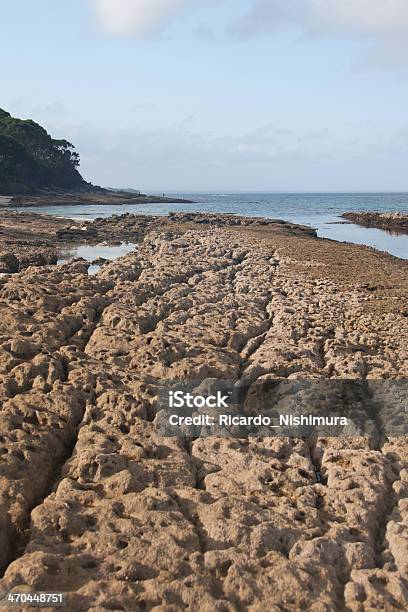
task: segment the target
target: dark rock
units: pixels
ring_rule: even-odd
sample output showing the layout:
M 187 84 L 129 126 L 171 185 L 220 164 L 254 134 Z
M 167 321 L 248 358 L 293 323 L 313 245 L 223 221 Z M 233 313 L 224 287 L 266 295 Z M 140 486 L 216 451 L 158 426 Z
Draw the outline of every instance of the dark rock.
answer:
M 79 257 L 71 260 L 63 264 L 59 267 L 67 271 L 68 273 L 72 273 L 87 274 L 89 266 L 92 264 L 83 258 Z
M 313 237 L 317 237 L 316 229 L 296 224 L 293 224 L 283 220 L 257 217 L 247 217 L 226 213 L 219 213 L 215 214 L 207 213 L 183 212 L 170 212 L 168 216 L 171 222 L 180 223 L 192 222 L 196 224 L 212 225 L 217 227 L 236 226 L 244 227 L 251 226 L 257 227 L 262 226 L 270 228 L 284 228 L 298 234 L 302 234 Z
M 0 252 L 0 273 L 14 273 L 18 271 L 19 267 L 19 262 L 15 255 L 11 253 L 5 252 Z
M 408 233 L 408 215 L 403 213 L 395 212 L 382 213 L 371 211 L 361 211 L 359 212 L 347 212 L 341 215 L 342 217 L 363 226 L 388 230 L 399 233 Z
M 82 240 L 88 238 L 96 238 L 98 235 L 96 228 L 91 226 L 84 226 L 80 227 L 76 226 L 70 226 L 72 227 L 63 228 L 56 231 L 56 235 L 58 240 Z
M 57 265 L 58 257 L 56 251 L 52 249 L 42 249 L 37 251 L 33 251 L 19 256 L 19 265 L 20 269 L 26 268 L 30 266 L 38 266 Z

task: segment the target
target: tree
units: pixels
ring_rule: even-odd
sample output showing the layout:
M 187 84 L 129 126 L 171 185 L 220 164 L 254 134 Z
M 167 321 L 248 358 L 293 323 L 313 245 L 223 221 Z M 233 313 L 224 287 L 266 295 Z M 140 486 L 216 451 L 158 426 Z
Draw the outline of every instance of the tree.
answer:
M 72 143 L 64 139 L 53 139 L 42 126 L 31 120 L 23 120 L 14 118 L 6 111 L 0 109 L 0 161 L 2 167 L 0 171 L 0 184 L 21 182 L 32 188 L 44 187 L 77 188 L 86 184 L 78 170 L 80 163 L 80 157 Z

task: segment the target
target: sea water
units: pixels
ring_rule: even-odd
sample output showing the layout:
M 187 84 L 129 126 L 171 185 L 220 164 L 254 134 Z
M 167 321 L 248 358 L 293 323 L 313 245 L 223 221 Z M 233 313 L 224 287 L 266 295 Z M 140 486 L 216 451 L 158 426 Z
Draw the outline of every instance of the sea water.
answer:
M 91 245 L 74 246 L 63 251 L 60 255 L 60 257 L 57 264 L 61 264 L 76 258 L 82 258 L 89 262 L 92 262 L 101 258 L 112 261 L 134 251 L 138 246 L 134 243 L 129 243 L 125 242 L 119 245 L 109 245 L 105 244 Z M 93 274 L 99 271 L 102 266 L 99 264 L 92 264 L 88 270 L 88 274 Z
M 371 210 L 382 212 L 399 212 L 408 213 L 408 193 L 280 193 L 206 192 L 194 193 L 166 192 L 166 196 L 194 200 L 194 204 L 179 204 L 107 205 L 89 205 L 32 207 L 30 211 L 84 220 L 126 213 L 141 214 L 164 215 L 171 211 L 187 211 L 217 213 L 231 213 L 248 216 L 270 217 L 310 226 L 316 228 L 319 236 L 336 240 L 368 245 L 402 258 L 408 258 L 408 236 L 383 230 L 367 228 L 344 222 L 340 216 L 344 212 Z

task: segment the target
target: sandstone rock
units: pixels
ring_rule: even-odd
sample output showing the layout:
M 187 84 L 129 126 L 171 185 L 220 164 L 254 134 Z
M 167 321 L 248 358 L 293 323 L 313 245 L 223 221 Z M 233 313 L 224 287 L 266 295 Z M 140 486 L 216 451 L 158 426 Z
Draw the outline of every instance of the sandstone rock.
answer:
M 293 236 L 290 258 L 285 249 L 287 235 L 269 234 L 266 239 L 222 226 L 220 220 L 179 229 L 176 221 L 145 225 L 146 236 L 138 251 L 106 265 L 96 275 L 88 276 L 85 261 L 21 271 L 0 285 L 0 542 L 4 574 L 0 590 L 66 591 L 69 610 L 177 610 L 261 611 L 405 609 L 408 605 L 407 578 L 408 459 L 405 436 L 391 436 L 384 444 L 383 433 L 386 422 L 396 428 L 405 396 L 388 385 L 407 376 L 407 321 L 399 309 L 376 302 L 377 289 L 367 303 L 367 290 L 336 276 L 337 266 L 317 258 L 313 238 Z M 268 391 L 279 407 L 315 404 L 352 412 L 356 429 L 346 437 L 273 437 L 177 439 L 158 436 L 154 423 L 158 394 L 168 381 L 182 381 L 193 378 L 198 389 L 213 388 L 214 379 L 228 379 L 247 386 L 246 408 L 253 411 Z M 108 222 L 98 221 L 98 227 L 129 224 L 127 232 L 136 232 L 133 216 Z M 327 381 L 329 391 L 323 394 L 303 381 Z M 304 260 L 326 265 L 303 265 L 295 249 L 300 242 Z M 283 380 L 299 385 L 292 394 L 280 386 Z M 394 262 L 388 269 L 399 279 L 400 267 Z

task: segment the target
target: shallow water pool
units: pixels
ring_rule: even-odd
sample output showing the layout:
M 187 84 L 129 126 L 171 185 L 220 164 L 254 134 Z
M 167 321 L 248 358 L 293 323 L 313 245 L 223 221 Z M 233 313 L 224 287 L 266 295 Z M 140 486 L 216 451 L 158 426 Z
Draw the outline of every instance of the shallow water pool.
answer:
M 75 258 L 82 258 L 90 262 L 102 258 L 113 261 L 135 250 L 138 246 L 134 243 L 121 243 L 123 244 L 112 246 L 104 244 L 92 245 L 84 245 L 67 250 L 62 253 L 58 261 L 58 264 L 64 263 Z M 88 274 L 93 274 L 101 269 L 102 265 L 98 264 L 92 264 L 88 270 Z

